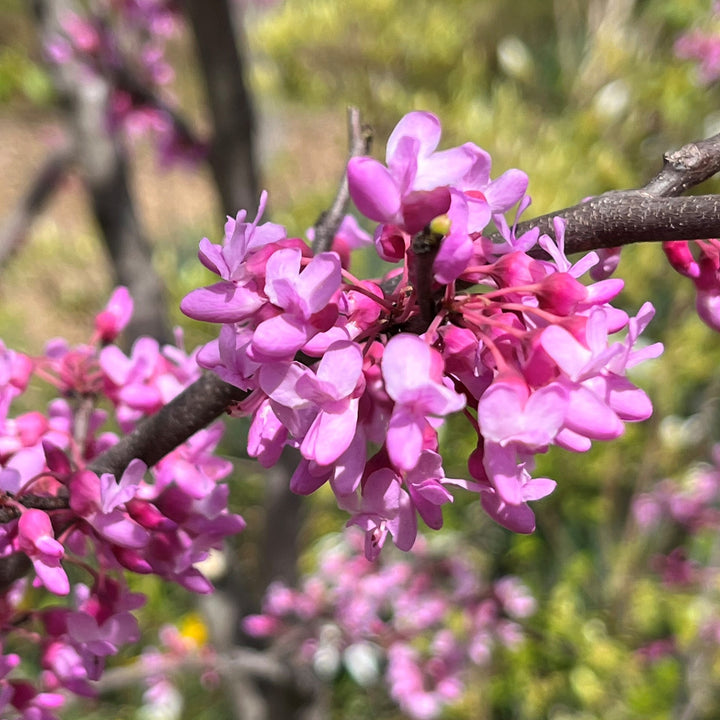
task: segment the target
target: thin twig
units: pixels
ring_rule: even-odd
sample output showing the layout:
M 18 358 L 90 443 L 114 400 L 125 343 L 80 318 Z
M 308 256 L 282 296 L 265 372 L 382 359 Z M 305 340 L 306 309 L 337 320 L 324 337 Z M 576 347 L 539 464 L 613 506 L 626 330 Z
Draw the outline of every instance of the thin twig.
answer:
M 170 656 L 154 661 L 150 667 L 141 660 L 132 665 L 113 668 L 104 673 L 102 679 L 95 684 L 95 688 L 102 693 L 112 692 L 120 689 L 147 681 L 148 677 L 185 672 L 200 672 L 211 669 L 222 675 L 240 672 L 264 680 L 273 684 L 285 684 L 291 681 L 292 677 L 287 665 L 268 653 L 250 648 L 238 648 L 212 658 L 204 657 L 197 653 L 180 658 Z
M 717 196 L 675 197 L 720 172 L 720 133 L 710 138 L 688 144 L 673 152 L 665 153 L 663 167 L 660 172 L 641 188 L 609 192 L 591 200 L 519 223 L 516 230 L 519 235 L 533 228 L 539 228 L 541 233 L 554 234 L 553 219 L 557 217 L 565 219 L 565 248 L 568 253 L 620 246 L 637 242 L 714 238 L 720 235 L 720 200 Z
M 346 165 L 336 196 L 330 208 L 320 216 L 314 227 L 315 236 L 312 245 L 312 249 L 314 254 L 330 250 L 333 240 L 346 212 L 350 200 Z M 349 159 L 369 154 L 372 140 L 372 131 L 369 126 L 361 124 L 360 110 L 355 107 L 348 107 L 349 154 Z
M 48 157 L 34 178 L 27 192 L 5 220 L 0 228 L 0 268 L 17 251 L 24 241 L 35 218 L 42 210 L 55 192 L 61 185 L 72 163 L 74 153 L 69 143 Z
M 567 253 L 583 252 L 596 249 L 614 247 L 643 242 L 657 242 L 677 240 L 715 238 L 720 236 L 720 195 L 676 197 L 656 197 L 637 190 L 607 193 L 584 203 L 551 213 L 519 224 L 517 230 L 518 235 L 536 226 L 543 233 L 554 235 L 553 219 L 559 217 L 565 220 L 565 249 Z

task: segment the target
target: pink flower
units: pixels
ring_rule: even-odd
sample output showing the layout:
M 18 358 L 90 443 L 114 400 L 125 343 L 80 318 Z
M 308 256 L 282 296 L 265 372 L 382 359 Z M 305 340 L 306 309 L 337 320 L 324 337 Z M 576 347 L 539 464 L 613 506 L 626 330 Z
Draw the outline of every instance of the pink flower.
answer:
M 95 327 L 101 341 L 105 343 L 113 342 L 127 325 L 133 313 L 133 302 L 131 297 L 127 288 L 122 286 L 115 289 L 108 302 L 104 310 L 95 317 Z
M 316 255 L 301 272 L 301 251 L 294 248 L 286 248 L 275 251 L 267 261 L 265 292 L 271 303 L 284 311 L 260 323 L 254 333 L 249 354 L 255 361 L 289 359 L 318 332 L 329 329 L 334 323 L 338 313 L 328 303 L 340 287 L 341 277 L 341 266 L 339 258 L 335 253 L 329 252 Z
M 139 637 L 139 631 L 136 618 L 127 611 L 112 615 L 101 623 L 92 615 L 85 612 L 70 612 L 66 619 L 68 634 L 77 647 L 99 657 L 103 657 L 117 653 L 119 647 L 124 644 L 137 641 Z
M 417 532 L 417 523 L 414 510 L 408 495 L 401 487 L 400 479 L 390 468 L 383 468 L 372 473 L 363 484 L 362 495 L 359 500 L 353 495 L 345 501 L 345 509 L 353 511 L 353 515 L 346 525 L 357 525 L 365 531 L 365 555 L 368 560 L 374 560 L 379 554 L 385 542 L 388 533 L 392 534 L 395 544 L 402 550 L 409 550 L 414 544 Z
M 27 509 L 18 520 L 18 547 L 30 557 L 40 582 L 49 590 L 58 595 L 68 595 L 70 587 L 68 578 L 60 563 L 61 559 L 64 555 L 64 549 L 61 543 L 56 540 L 49 516 L 43 511 L 35 509 Z
M 112 544 L 129 548 L 140 548 L 147 544 L 149 537 L 147 531 L 128 516 L 126 512 L 120 507 L 135 497 L 140 482 L 147 468 L 143 462 L 136 459 L 131 462 L 118 483 L 113 475 L 105 473 L 100 477 L 88 470 L 75 472 L 69 483 L 70 499 L 70 507 L 90 525 L 99 535 Z
M 282 406 L 296 410 L 311 409 L 317 413 L 301 439 L 300 450 L 304 457 L 321 465 L 328 465 L 338 459 L 347 449 L 355 435 L 358 407 L 356 389 L 362 377 L 362 354 L 359 346 L 349 341 L 340 341 L 332 344 L 324 354 L 315 373 L 297 363 L 286 365 L 276 363 L 263 366 L 260 372 L 260 385 L 274 402 L 275 407 Z
M 429 347 L 419 336 L 403 333 L 392 338 L 385 348 L 382 359 L 382 374 L 387 393 L 395 402 L 387 433 L 387 448 L 391 460 L 399 469 L 410 470 L 416 466 L 423 448 L 425 431 L 432 426 L 429 416 L 434 419 L 461 410 L 465 405 L 465 397 L 444 384 L 442 380 L 443 363 L 441 354 Z

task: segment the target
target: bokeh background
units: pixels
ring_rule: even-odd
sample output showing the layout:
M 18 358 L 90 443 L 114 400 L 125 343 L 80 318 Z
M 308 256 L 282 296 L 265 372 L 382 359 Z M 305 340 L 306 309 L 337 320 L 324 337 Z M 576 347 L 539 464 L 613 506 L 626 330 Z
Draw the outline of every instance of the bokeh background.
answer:
M 696 64 L 676 57 L 676 39 L 694 28 L 720 28 L 703 0 L 526 0 L 520 4 L 490 0 L 287 0 L 273 3 L 238 4 L 249 83 L 258 118 L 257 151 L 272 218 L 300 237 L 332 200 L 347 155 L 346 106 L 355 104 L 375 130 L 374 154 L 382 158 L 386 136 L 401 116 L 413 108 L 433 111 L 442 119 L 445 147 L 472 140 L 493 155 L 493 177 L 514 166 L 530 175 L 531 217 L 606 191 L 640 186 L 659 169 L 664 151 L 720 131 L 720 84 L 701 83 Z M 628 427 L 625 438 L 578 456 L 555 451 L 542 458 L 538 472 L 558 480 L 558 491 L 535 506 L 539 529 L 533 536 L 515 536 L 494 525 L 470 497 L 459 496 L 445 516 L 450 535 L 487 578 L 516 574 L 528 585 L 537 601 L 537 613 L 525 621 L 525 639 L 517 648 L 496 651 L 490 664 L 470 671 L 466 695 L 442 717 L 601 720 L 720 717 L 720 637 L 709 641 L 704 630 L 720 610 L 720 523 L 693 532 L 667 518 L 645 533 L 632 511 L 634 499 L 668 477 L 690 495 L 699 464 L 712 461 L 712 448 L 720 439 L 720 339 L 695 317 L 693 287 L 673 273 L 656 245 L 625 248 L 619 273 L 627 281 L 620 304 L 633 315 L 647 298 L 658 308 L 646 340 L 664 342 L 666 353 L 632 378 L 651 396 L 656 412 L 645 424 Z M 77 343 L 88 338 L 93 317 L 112 290 L 112 275 L 79 179 L 71 175 L 34 222 L 23 246 L 0 268 L 0 335 L 8 346 L 38 354 L 49 338 L 62 335 Z M 151 144 L 141 139 L 128 148 L 137 211 L 152 245 L 154 265 L 166 285 L 170 318 L 184 327 L 188 348 L 211 338 L 214 329 L 183 319 L 177 308 L 181 296 L 210 277 L 195 259 L 199 238 L 221 239 L 224 218 L 205 166 L 159 168 Z M 62 140 L 63 122 L 26 1 L 0 0 L 0 222 L 10 214 L 49 151 Z M 223 452 L 237 460 L 233 509 L 245 517 L 250 527 L 228 554 L 259 600 L 263 590 L 257 550 L 265 519 L 264 475 L 243 456 L 241 423 L 233 423 Z M 201 610 L 187 593 L 141 578 L 136 585 L 151 597 L 141 616 L 150 644 L 163 623 L 172 622 L 201 645 L 209 635 Z M 328 718 L 402 718 L 381 684 L 363 690 L 341 671 L 330 684 Z M 208 121 L 190 33 L 181 31 L 168 47 L 177 76 L 171 88 L 178 104 L 201 134 Z M 345 523 L 329 492 L 306 500 L 299 561 L 302 572 L 313 570 L 318 540 Z M 221 720 L 235 718 L 225 695 L 190 672 L 183 676 L 184 708 L 176 717 Z M 142 718 L 142 689 L 126 686 L 69 712 L 73 718 Z M 474 444 L 460 423 L 450 422 L 444 437 L 447 476 L 466 476 L 464 461 Z M 662 558 L 678 548 L 699 574 L 685 583 L 663 577 Z M 717 180 L 702 186 L 703 193 L 720 192 Z

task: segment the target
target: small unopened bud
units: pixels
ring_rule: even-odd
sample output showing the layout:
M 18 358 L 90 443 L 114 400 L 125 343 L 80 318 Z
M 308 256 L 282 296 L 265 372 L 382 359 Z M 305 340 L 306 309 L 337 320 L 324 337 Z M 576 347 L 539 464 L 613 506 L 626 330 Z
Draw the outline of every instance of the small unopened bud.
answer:
M 429 224 L 429 228 L 431 233 L 443 236 L 447 236 L 450 232 L 451 226 L 451 220 L 447 214 L 443 214 L 434 218 Z

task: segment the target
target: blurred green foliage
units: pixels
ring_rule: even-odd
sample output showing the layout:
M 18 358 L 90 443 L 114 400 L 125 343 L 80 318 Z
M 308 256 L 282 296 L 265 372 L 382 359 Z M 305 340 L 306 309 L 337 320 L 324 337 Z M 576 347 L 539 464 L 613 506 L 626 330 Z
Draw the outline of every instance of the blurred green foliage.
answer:
M 432 110 L 442 119 L 445 146 L 472 140 L 492 153 L 495 176 L 511 166 L 527 171 L 534 203 L 528 216 L 576 203 L 585 196 L 641 185 L 660 167 L 662 152 L 720 129 L 720 88 L 698 86 L 693 65 L 676 60 L 671 49 L 678 34 L 708 18 L 707 0 L 529 0 L 520 4 L 488 0 L 288 0 L 264 12 L 248 12 L 246 33 L 253 61 L 253 84 L 262 103 L 272 97 L 272 113 L 343 117 L 346 104 L 358 105 L 376 132 L 374 154 L 382 157 L 385 138 L 400 117 L 412 109 Z M 447 513 L 447 525 L 460 532 L 486 575 L 518 574 L 533 588 L 539 603 L 539 613 L 526 623 L 527 639 L 518 651 L 503 651 L 489 667 L 477 668 L 463 702 L 446 712 L 447 719 L 658 720 L 680 717 L 697 682 L 705 683 L 705 705 L 694 708 L 694 719 L 717 718 L 720 659 L 716 650 L 699 642 L 698 629 L 717 606 L 718 587 L 702 595 L 664 587 L 652 567 L 651 557 L 687 540 L 666 528 L 650 539 L 640 535 L 629 514 L 631 498 L 665 476 L 680 476 L 691 463 L 708 459 L 711 444 L 720 440 L 716 370 L 720 362 L 720 341 L 694 315 L 692 287 L 672 273 L 656 245 L 624 249 L 620 272 L 627 282 L 622 301 L 631 314 L 650 298 L 658 310 L 646 339 L 666 343 L 665 356 L 639 370 L 636 380 L 652 397 L 657 416 L 642 425 L 629 427 L 624 439 L 579 455 L 556 451 L 543 458 L 536 472 L 557 479 L 558 491 L 535 506 L 539 530 L 532 536 L 513 536 L 488 521 L 474 499 L 460 495 Z M 279 154 L 265 170 L 270 183 L 287 173 L 294 188 L 291 202 L 273 205 L 273 217 L 301 235 L 334 195 L 337 172 L 326 172 L 321 182 L 305 182 L 293 158 Z M 29 248 L 30 263 L 5 272 L 3 282 L 50 287 L 50 303 L 88 319 L 89 295 L 100 296 L 96 287 L 69 290 L 58 272 L 54 281 L 22 276 L 46 255 L 67 263 L 68 244 L 53 242 L 54 251 L 42 245 Z M 43 103 L 47 81 L 21 45 L 0 46 L 0 103 L 20 96 Z M 168 282 L 173 309 L 184 293 L 208 279 L 193 256 L 199 233 L 188 233 L 187 243 L 163 246 L 157 262 Z M 362 692 L 344 675 L 333 689 L 333 718 L 395 718 L 398 714 L 380 688 Z M 233 486 L 235 508 L 250 524 L 237 550 L 249 574 L 253 572 L 253 529 L 263 521 L 262 480 L 242 465 Z M 190 612 L 190 600 L 184 592 L 144 579 L 136 582 L 150 598 L 142 619 L 151 628 Z M 452 419 L 443 435 L 448 476 L 462 476 L 473 440 L 462 419 Z M 308 503 L 307 543 L 345 522 L 327 493 Z M 87 717 L 132 717 L 140 693 L 118 694 Z M 193 701 L 188 693 L 185 718 L 229 718 L 217 697 Z M 687 545 L 691 557 L 702 563 L 712 557 L 717 538 L 699 536 Z M 676 650 L 654 661 L 639 655 L 638 649 L 672 636 Z M 214 331 L 192 323 L 188 346 L 208 339 Z M 0 311 L 0 327 L 21 334 L 10 311 Z M 227 445 L 228 454 L 240 454 L 237 436 Z M 710 181 L 701 191 L 720 192 L 718 181 Z M 302 564 L 312 567 L 311 549 Z

